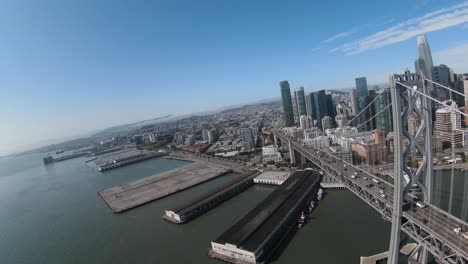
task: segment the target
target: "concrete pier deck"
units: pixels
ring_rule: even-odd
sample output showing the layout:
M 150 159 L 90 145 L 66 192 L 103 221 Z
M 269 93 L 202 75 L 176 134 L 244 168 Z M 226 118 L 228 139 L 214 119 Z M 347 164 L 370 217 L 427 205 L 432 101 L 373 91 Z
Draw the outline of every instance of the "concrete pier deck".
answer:
M 115 213 L 119 213 L 166 196 L 220 176 L 233 171 L 227 167 L 214 164 L 210 164 L 206 162 L 196 162 L 172 170 L 140 179 L 118 186 L 107 189 L 98 193 Z

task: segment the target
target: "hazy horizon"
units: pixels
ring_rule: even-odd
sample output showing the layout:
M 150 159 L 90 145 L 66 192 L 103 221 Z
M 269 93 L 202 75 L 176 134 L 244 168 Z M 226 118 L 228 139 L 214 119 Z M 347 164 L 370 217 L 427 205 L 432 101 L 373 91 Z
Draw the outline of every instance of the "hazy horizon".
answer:
M 373 1 L 344 2 L 335 0 L 318 3 L 299 1 L 288 3 L 238 1 L 234 2 L 196 1 L 179 1 L 147 3 L 131 3 L 124 1 L 96 1 L 86 0 L 77 2 L 25 1 L 20 0 L 0 3 L 0 29 L 3 41 L 0 47 L 0 88 L 0 123 L 5 124 L 0 131 L 0 156 L 16 152 L 22 147 L 51 139 L 69 138 L 120 124 L 125 124 L 167 115 L 178 115 L 221 108 L 227 105 L 234 105 L 279 96 L 279 80 L 289 80 L 292 89 L 303 85 L 307 91 L 353 87 L 355 77 L 366 76 L 369 84 L 387 82 L 389 74 L 414 68 L 414 61 L 417 56 L 417 35 L 426 34 L 432 51 L 435 65 L 446 64 L 457 73 L 468 73 L 468 2 L 424 0 L 411 2 L 401 0 L 382 3 Z M 396 12 L 393 6 L 405 6 Z

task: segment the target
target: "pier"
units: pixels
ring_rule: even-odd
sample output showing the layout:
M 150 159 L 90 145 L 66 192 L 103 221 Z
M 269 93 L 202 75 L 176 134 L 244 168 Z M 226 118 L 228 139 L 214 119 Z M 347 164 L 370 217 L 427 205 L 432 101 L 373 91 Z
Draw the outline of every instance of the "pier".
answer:
M 222 203 L 228 200 L 255 184 L 253 180 L 259 173 L 258 171 L 250 171 L 235 177 L 231 180 L 193 199 L 171 209 L 166 210 L 163 218 L 178 224 L 185 223 L 198 217 Z
M 124 152 L 106 156 L 99 158 L 96 162 L 99 171 L 102 172 L 131 164 L 142 161 L 167 155 L 167 153 L 165 152 L 139 151 L 141 150 L 132 150 Z
M 48 164 L 52 163 L 59 162 L 84 156 L 89 155 L 89 152 L 77 152 L 79 153 L 75 153 L 59 157 L 55 158 L 51 156 L 44 157 L 43 160 L 44 164 Z
M 299 217 L 316 195 L 320 186 L 321 176 L 317 171 L 298 171 L 293 174 L 282 184 L 257 206 L 218 238 L 211 242 L 212 247 L 209 251 L 209 256 L 231 263 L 263 263 L 267 262 L 282 241 L 293 229 L 297 228 Z
M 108 205 L 115 213 L 119 213 L 183 190 L 233 171 L 227 167 L 217 165 L 204 162 L 195 162 L 190 164 L 168 171 L 137 180 L 118 186 L 107 189 L 99 192 L 99 194 Z

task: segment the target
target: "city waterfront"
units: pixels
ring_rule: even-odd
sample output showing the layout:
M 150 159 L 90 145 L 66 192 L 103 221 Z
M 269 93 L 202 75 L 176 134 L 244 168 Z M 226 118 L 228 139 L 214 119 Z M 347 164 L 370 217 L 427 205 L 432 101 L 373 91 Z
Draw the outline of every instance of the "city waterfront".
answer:
M 165 198 L 131 210 L 122 214 L 114 214 L 96 192 L 112 186 L 172 169 L 188 163 L 184 161 L 160 158 L 120 168 L 102 174 L 84 164 L 84 157 L 44 166 L 40 154 L 0 159 L 0 236 L 2 263 L 196 263 L 220 263 L 207 257 L 211 239 L 215 239 L 269 194 L 275 186 L 256 185 L 186 225 L 176 225 L 162 219 L 164 210 L 183 200 L 192 198 L 201 192 L 228 180 L 233 174 L 224 176 Z M 295 263 L 310 258 L 319 263 L 357 263 L 361 255 L 372 255 L 388 249 L 390 225 L 356 196 L 348 191 L 338 190 L 329 192 L 312 214 L 310 222 L 298 232 L 280 255 L 273 263 Z

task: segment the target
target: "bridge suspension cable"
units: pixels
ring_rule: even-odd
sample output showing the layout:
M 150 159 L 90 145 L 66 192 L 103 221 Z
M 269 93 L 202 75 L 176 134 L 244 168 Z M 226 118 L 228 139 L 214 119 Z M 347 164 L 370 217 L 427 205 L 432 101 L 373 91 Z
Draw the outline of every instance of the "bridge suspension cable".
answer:
M 369 119 L 365 122 L 356 126 L 356 128 L 360 128 L 362 126 L 366 124 L 375 118 L 390 107 L 392 105 L 391 103 L 388 105 L 383 109 Z
M 345 127 L 349 125 L 351 123 L 358 117 L 377 100 L 382 94 L 388 90 L 389 86 L 385 87 L 387 88 L 384 88 L 383 92 L 377 95 L 368 105 L 357 114 L 354 118 L 347 122 L 344 126 Z
M 397 81 L 396 83 L 399 84 L 404 87 L 411 91 L 423 96 L 429 99 L 438 103 L 439 104 L 450 108 L 456 112 L 466 117 L 468 117 L 468 114 L 465 113 L 455 108 L 449 106 L 445 104 L 441 101 L 432 97 L 432 96 L 427 95 L 413 88 L 402 83 Z
M 425 77 L 424 78 L 425 80 L 430 82 L 436 85 L 446 89 L 459 95 L 464 96 L 462 97 L 467 98 L 467 96 L 462 93 L 459 92 L 453 89 L 451 89 L 451 88 L 438 83 L 429 79 Z

